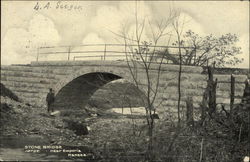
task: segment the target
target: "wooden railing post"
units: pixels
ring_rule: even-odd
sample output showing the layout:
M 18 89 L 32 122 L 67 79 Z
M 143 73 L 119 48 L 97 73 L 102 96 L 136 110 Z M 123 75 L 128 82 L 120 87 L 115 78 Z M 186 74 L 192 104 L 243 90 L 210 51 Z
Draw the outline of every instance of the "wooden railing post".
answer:
M 106 54 L 106 45 L 105 43 L 104 55 L 103 60 L 105 60 Z
M 37 56 L 36 61 L 38 61 L 39 57 L 39 46 L 37 49 Z
M 69 45 L 68 52 L 68 62 L 70 59 L 70 52 L 71 48 L 70 50 L 71 47 Z

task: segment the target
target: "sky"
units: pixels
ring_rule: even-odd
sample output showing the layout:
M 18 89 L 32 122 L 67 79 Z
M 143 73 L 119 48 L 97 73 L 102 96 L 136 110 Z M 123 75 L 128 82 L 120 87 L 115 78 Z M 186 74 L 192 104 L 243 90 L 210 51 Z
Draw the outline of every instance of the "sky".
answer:
M 129 33 L 133 34 L 135 26 L 135 1 L 2 1 L 1 10 L 1 64 L 26 64 L 36 60 L 37 48 L 44 46 L 62 46 L 60 45 L 74 46 L 84 44 L 122 43 L 115 33 L 120 33 L 125 26 Z M 140 1 L 137 3 L 138 21 L 142 21 L 145 17 L 147 22 L 154 22 L 163 20 L 167 20 L 171 10 L 179 11 L 183 17 L 187 22 L 183 28 L 184 32 L 190 29 L 201 35 L 207 35 L 212 34 L 219 36 L 228 33 L 235 33 L 239 38 L 238 46 L 242 48 L 242 54 L 237 57 L 244 58 L 244 62 L 237 66 L 243 68 L 249 68 L 249 2 L 245 1 Z M 151 27 L 156 30 L 157 26 L 152 23 L 152 26 L 145 26 L 145 31 L 142 36 L 144 40 L 150 40 L 152 37 Z M 161 41 L 161 45 L 166 45 L 167 38 Z M 169 27 L 168 32 L 173 31 Z

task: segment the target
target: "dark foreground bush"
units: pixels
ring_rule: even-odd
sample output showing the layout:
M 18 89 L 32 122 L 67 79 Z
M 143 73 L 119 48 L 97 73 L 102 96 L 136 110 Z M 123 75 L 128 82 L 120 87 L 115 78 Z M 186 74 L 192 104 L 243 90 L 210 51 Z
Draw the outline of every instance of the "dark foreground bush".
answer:
M 108 120 L 104 119 L 98 123 L 94 124 L 91 133 L 90 131 L 91 146 L 95 152 L 95 157 L 98 159 L 112 159 L 112 161 L 146 161 L 179 162 L 242 162 L 245 155 L 248 156 L 249 150 L 249 109 L 246 109 L 243 104 L 235 107 L 230 116 L 224 111 L 220 111 L 214 112 L 210 117 L 209 114 L 203 122 L 197 121 L 192 125 L 186 125 L 184 122 L 179 125 L 174 122 L 170 122 L 159 120 L 155 125 L 153 137 L 153 147 L 152 151 L 153 157 L 149 160 L 146 158 L 148 153 L 147 151 L 149 138 L 148 135 L 146 122 L 141 119 L 142 122 L 138 122 L 138 119 L 130 119 Z

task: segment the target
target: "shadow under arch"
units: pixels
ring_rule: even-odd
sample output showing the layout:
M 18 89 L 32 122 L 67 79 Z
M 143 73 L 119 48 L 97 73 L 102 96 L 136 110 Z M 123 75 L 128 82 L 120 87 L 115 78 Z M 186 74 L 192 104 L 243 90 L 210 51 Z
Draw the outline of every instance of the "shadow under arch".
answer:
M 103 72 L 93 72 L 95 73 L 90 73 L 84 74 L 72 80 L 61 88 L 56 94 L 55 98 L 55 102 L 53 105 L 54 109 L 58 110 L 67 109 L 73 109 L 77 110 L 84 108 L 88 102 L 88 101 L 95 91 L 102 87 L 104 85 L 114 80 L 120 79 L 121 77 L 114 74 Z
M 71 74 L 64 78 L 60 80 L 57 84 L 51 86 L 54 90 L 56 95 L 60 90 L 70 82 L 79 77 L 90 73 L 109 73 L 120 77 L 134 84 L 133 81 L 132 76 L 131 76 L 129 71 L 127 71 L 122 67 L 115 67 L 117 68 L 112 67 L 104 66 L 106 67 L 92 68 L 81 68 L 78 70 L 77 70 Z
M 139 85 L 139 87 L 138 88 L 135 84 L 128 68 L 126 68 L 118 66 L 114 68 L 113 66 L 100 66 L 96 67 L 87 67 L 79 68 L 69 75 L 63 78 L 56 84 L 51 87 L 55 90 L 56 100 L 53 107 L 58 110 L 63 109 L 82 109 L 87 103 L 89 98 L 101 87 L 100 84 L 97 88 L 93 85 L 91 85 L 87 88 L 91 89 L 89 87 L 93 86 L 93 89 L 89 91 L 90 92 L 86 94 L 86 97 L 79 95 L 80 94 L 79 92 L 83 92 L 87 92 L 86 91 L 82 91 L 81 87 L 75 88 L 73 88 L 69 85 L 74 85 L 74 83 L 85 83 L 87 83 L 83 81 L 90 76 L 90 80 L 87 80 L 88 83 L 92 83 L 93 80 L 97 81 L 99 79 L 103 77 L 104 77 L 105 82 L 101 82 L 101 85 L 105 86 L 109 84 L 113 86 L 112 82 L 115 81 L 124 80 L 132 85 L 129 89 L 133 89 L 133 88 L 138 90 L 142 96 L 146 97 L 145 93 L 144 86 Z M 78 93 L 66 92 L 74 89 L 78 89 Z M 145 106 L 145 104 L 135 104 L 131 106 L 135 106 L 138 107 L 138 105 L 143 106 Z M 98 77 L 94 75 L 103 75 L 100 77 Z M 131 93 L 136 92 L 134 91 L 130 91 Z M 130 96 L 130 98 L 129 99 L 134 98 Z M 132 99 L 132 103 L 134 101 L 136 101 Z M 133 95 L 137 98 L 138 96 Z M 93 76 L 92 81 L 91 80 L 91 76 L 92 78 Z M 145 102 L 145 98 L 144 101 L 142 102 Z M 77 85 L 80 86 L 79 84 Z M 123 86 L 125 85 L 120 85 Z M 78 101 L 80 102 L 75 102 Z
M 144 93 L 131 82 L 121 77 L 111 73 L 103 72 L 94 72 L 85 74 L 79 76 L 69 82 L 59 90 L 55 97 L 55 101 L 52 106 L 53 106 L 54 110 L 58 110 L 68 114 L 67 112 L 71 113 L 72 111 L 81 113 L 81 110 L 86 110 L 86 106 L 90 108 L 97 108 L 96 110 L 100 111 L 104 111 L 111 108 L 141 107 L 145 106 L 146 97 Z

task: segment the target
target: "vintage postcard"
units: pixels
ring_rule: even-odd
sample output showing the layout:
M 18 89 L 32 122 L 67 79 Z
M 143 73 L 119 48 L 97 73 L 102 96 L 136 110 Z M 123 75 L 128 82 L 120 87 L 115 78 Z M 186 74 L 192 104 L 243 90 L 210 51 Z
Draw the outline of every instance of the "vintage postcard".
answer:
M 249 1 L 59 1 L 18 1 L 2 0 L 1 5 L 1 80 L 0 135 L 0 161 L 67 161 L 162 162 L 249 162 L 250 134 L 249 126 L 250 96 L 249 35 Z

